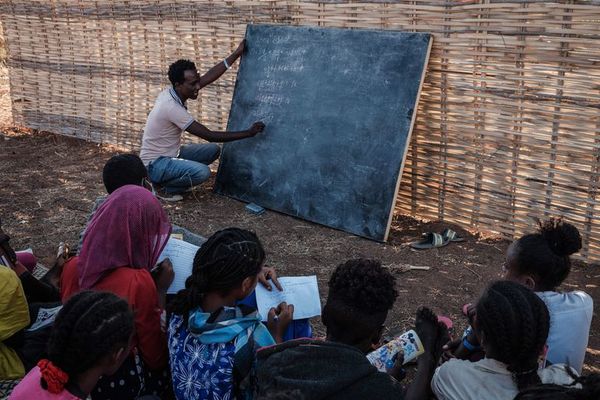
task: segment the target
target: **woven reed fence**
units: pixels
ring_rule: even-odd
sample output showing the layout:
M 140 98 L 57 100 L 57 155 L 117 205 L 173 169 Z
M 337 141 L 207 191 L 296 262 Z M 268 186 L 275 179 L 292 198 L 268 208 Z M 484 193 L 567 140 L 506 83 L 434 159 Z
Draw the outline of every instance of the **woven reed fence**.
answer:
M 583 260 L 600 261 L 600 209 L 598 191 L 600 171 L 600 7 L 597 2 L 561 1 L 321 1 L 253 1 L 149 0 L 145 1 L 7 0 L 0 3 L 2 22 L 8 45 L 13 110 L 15 123 L 87 139 L 138 148 L 145 119 L 159 90 L 167 85 L 166 70 L 169 64 L 181 56 L 194 59 L 200 70 L 206 70 L 233 50 L 244 34 L 246 23 L 272 23 L 433 32 L 434 43 L 398 201 L 396 211 L 429 219 L 442 219 L 478 229 L 492 230 L 509 239 L 533 228 L 532 217 L 563 216 L 577 225 L 584 237 Z M 235 79 L 235 70 L 202 91 L 200 100 L 190 103 L 192 113 L 211 128 L 225 127 Z

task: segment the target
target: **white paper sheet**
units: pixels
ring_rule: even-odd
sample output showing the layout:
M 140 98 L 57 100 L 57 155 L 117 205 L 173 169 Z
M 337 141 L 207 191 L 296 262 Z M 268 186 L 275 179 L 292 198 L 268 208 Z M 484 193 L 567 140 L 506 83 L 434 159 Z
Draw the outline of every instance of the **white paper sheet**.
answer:
M 173 266 L 174 274 L 174 279 L 167 291 L 168 294 L 175 294 L 180 290 L 185 288 L 185 280 L 191 275 L 193 266 L 193 261 L 196 253 L 199 247 L 185 241 L 173 238 L 170 238 L 167 244 L 158 258 L 160 264 L 165 258 L 169 258 Z
M 321 314 L 321 305 L 316 275 L 311 276 L 289 277 L 283 277 L 277 278 L 284 290 L 280 291 L 272 285 L 272 291 L 266 290 L 262 285 L 258 284 L 256 288 L 256 295 L 258 310 L 264 322 L 266 321 L 269 310 L 273 307 L 277 307 L 283 301 L 294 306 L 294 320 L 310 318 Z

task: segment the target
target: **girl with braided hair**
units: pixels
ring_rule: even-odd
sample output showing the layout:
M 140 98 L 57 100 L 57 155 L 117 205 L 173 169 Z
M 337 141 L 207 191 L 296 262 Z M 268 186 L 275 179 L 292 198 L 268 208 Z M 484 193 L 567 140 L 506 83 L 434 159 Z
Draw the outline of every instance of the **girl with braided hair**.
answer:
M 547 360 L 551 363 L 566 363 L 580 373 L 584 362 L 593 312 L 593 299 L 583 291 L 562 292 L 557 289 L 568 276 L 571 266 L 570 255 L 581 249 L 581 236 L 574 226 L 559 219 L 551 219 L 540 223 L 539 232 L 524 235 L 509 246 L 503 268 L 504 278 L 521 284 L 534 291 L 545 303 L 550 314 L 550 327 L 547 342 Z M 468 333 L 463 340 L 457 340 L 447 344 L 446 349 L 451 351 L 452 356 L 465 359 L 472 359 L 478 355 L 480 349 L 472 329 L 468 329 Z M 474 307 L 466 306 L 470 320 L 475 313 Z
M 86 399 L 102 376 L 116 372 L 129 353 L 134 327 L 133 314 L 130 310 L 127 302 L 112 294 L 105 292 L 83 291 L 71 298 L 64 306 L 56 318 L 48 344 L 48 359 L 41 360 L 35 368 L 31 370 L 12 392 L 11 400 L 49 399 L 64 400 Z
M 512 400 L 519 391 L 540 383 L 549 383 L 564 385 L 572 384 L 574 371 L 567 372 L 567 366 L 558 363 L 543 369 L 538 369 L 538 360 L 544 350 L 550 322 L 548 311 L 543 301 L 532 291 L 520 284 L 508 281 L 497 281 L 488 286 L 476 305 L 476 314 L 473 320 L 473 327 L 476 336 L 485 351 L 485 358 L 477 362 L 465 360 L 453 359 L 445 363 L 436 370 L 431 385 L 438 399 L 453 400 L 487 399 Z
M 169 306 L 168 340 L 173 388 L 177 399 L 225 399 L 242 398 L 252 390 L 248 377 L 254 362 L 256 348 L 272 345 L 280 341 L 293 315 L 293 306 L 282 303 L 276 308 L 270 310 L 268 317 L 268 330 L 263 324 L 257 311 L 239 302 L 253 292 L 257 284 L 265 256 L 262 244 L 253 232 L 237 228 L 228 228 L 215 233 L 200 247 L 194 258 L 192 274 L 186 279 L 185 289 L 180 290 Z
M 559 219 L 550 219 L 542 223 L 538 232 L 525 235 L 509 246 L 504 267 L 505 278 L 522 284 L 534 291 L 545 303 L 550 313 L 550 329 L 547 342 L 548 350 L 547 359 L 552 363 L 567 363 L 580 374 L 584 362 L 593 312 L 593 300 L 586 292 L 578 291 L 563 292 L 556 290 L 568 276 L 571 266 L 570 255 L 578 251 L 582 245 L 581 237 L 576 227 Z

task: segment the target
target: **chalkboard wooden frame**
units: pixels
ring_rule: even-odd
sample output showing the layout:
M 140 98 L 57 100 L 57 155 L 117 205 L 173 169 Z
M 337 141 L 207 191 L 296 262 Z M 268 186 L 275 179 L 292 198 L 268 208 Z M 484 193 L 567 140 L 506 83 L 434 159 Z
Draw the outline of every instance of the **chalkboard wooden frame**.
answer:
M 400 168 L 398 175 L 394 192 L 394 201 L 390 211 L 383 241 L 386 242 L 389 236 L 394 213 L 395 204 L 397 199 L 407 155 L 408 151 L 408 147 L 412 136 L 412 133 L 416 119 L 418 104 L 426 74 L 433 42 L 433 36 L 430 35 L 421 75 L 415 103 L 409 128 L 404 151 Z
M 379 241 L 387 241 L 394 209 L 432 44 L 432 36 L 428 34 L 388 31 L 271 25 L 249 25 L 246 32 L 247 52 L 242 58 L 230 111 L 228 130 L 246 130 L 256 119 L 266 122 L 266 131 L 253 138 L 224 144 L 214 192 Z M 361 73 L 364 69 L 373 75 L 367 78 Z

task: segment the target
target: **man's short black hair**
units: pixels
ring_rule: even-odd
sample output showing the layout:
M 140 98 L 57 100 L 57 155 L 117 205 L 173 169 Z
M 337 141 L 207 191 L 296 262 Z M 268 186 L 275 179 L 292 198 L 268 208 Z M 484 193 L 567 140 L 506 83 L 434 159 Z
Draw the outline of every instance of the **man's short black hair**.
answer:
M 195 65 L 192 61 L 184 59 L 180 59 L 170 65 L 168 72 L 168 76 L 170 81 L 173 86 L 177 83 L 183 83 L 185 79 L 184 76 L 184 71 L 189 70 L 195 70 L 197 69 Z
M 107 191 L 109 194 L 121 187 L 129 184 L 141 186 L 143 179 L 147 177 L 147 171 L 141 159 L 136 154 L 121 154 L 112 157 L 107 161 L 103 169 L 103 182 Z
M 395 277 L 383 267 L 378 260 L 357 259 L 348 261 L 338 266 L 330 278 L 328 299 L 323 311 L 322 321 L 327 328 L 328 337 L 332 340 L 346 344 L 353 345 L 370 337 L 380 329 L 384 322 L 398 295 L 395 285 Z

